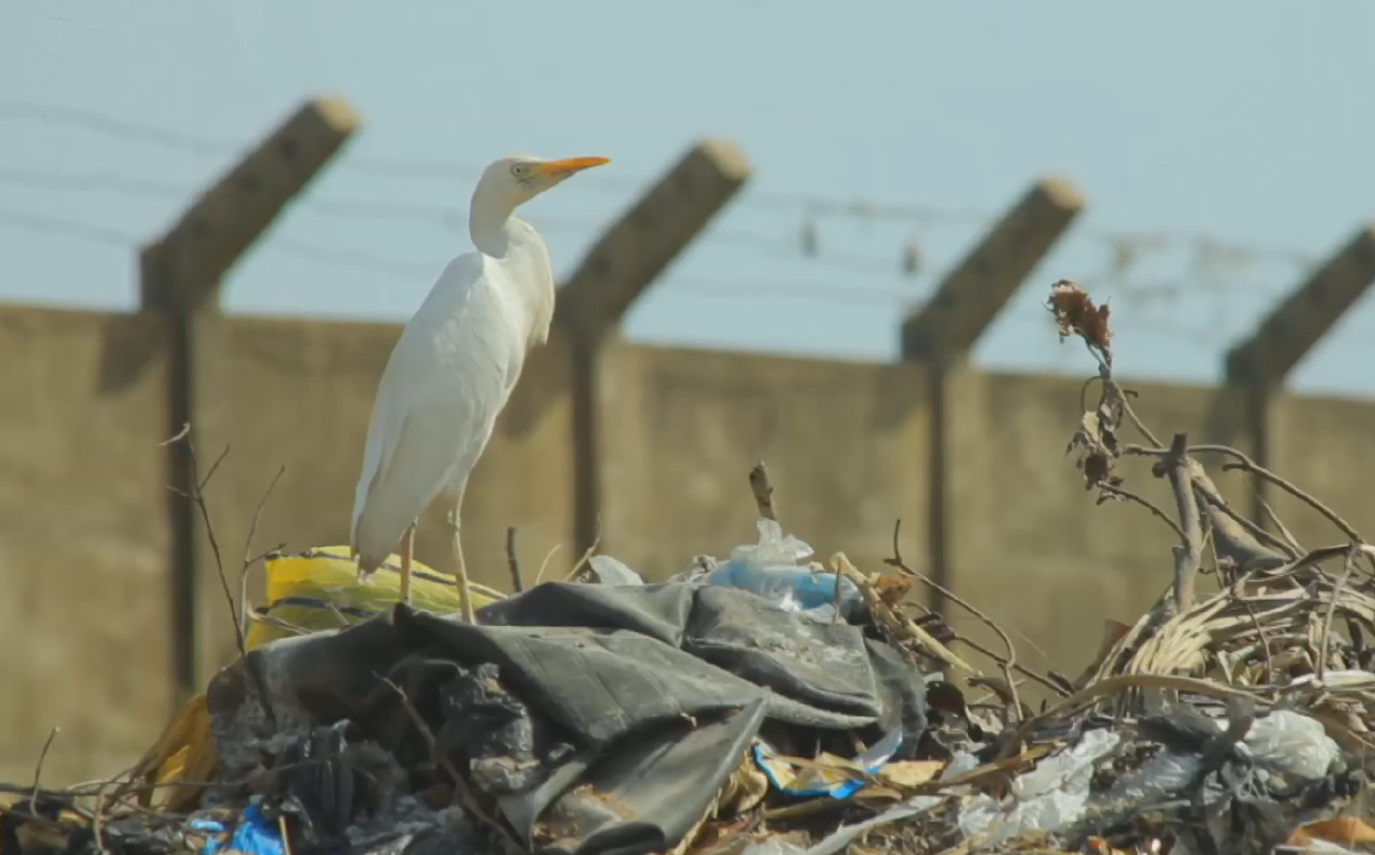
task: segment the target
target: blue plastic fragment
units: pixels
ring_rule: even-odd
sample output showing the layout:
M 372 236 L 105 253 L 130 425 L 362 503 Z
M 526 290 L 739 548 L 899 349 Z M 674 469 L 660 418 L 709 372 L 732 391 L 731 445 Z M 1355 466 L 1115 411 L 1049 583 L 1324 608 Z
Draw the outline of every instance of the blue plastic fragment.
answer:
M 284 855 L 286 850 L 277 828 L 265 818 L 256 804 L 252 804 L 241 813 L 240 821 L 226 846 L 219 838 L 211 838 L 202 849 L 201 855 Z M 198 820 L 191 825 L 203 830 L 224 831 L 223 824 L 209 820 Z
M 843 770 L 797 769 L 785 760 L 779 759 L 770 747 L 762 743 L 756 743 L 752 750 L 756 764 L 777 790 L 795 796 L 813 796 L 828 795 L 837 799 L 846 798 L 866 785 L 861 778 L 847 776 Z M 890 761 L 902 743 L 903 731 L 900 726 L 893 729 L 879 741 L 851 761 L 860 769 L 869 774 L 874 774 Z

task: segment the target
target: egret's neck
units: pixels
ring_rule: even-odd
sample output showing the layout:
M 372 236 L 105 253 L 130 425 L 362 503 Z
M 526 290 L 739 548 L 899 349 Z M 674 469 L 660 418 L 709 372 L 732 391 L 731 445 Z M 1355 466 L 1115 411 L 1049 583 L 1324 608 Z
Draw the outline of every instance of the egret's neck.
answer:
M 496 193 L 484 192 L 480 186 L 474 195 L 470 207 L 469 227 L 470 235 L 475 246 L 479 251 L 487 255 L 500 258 L 507 254 L 511 246 L 512 236 L 510 228 L 514 206 L 508 200 L 501 198 Z

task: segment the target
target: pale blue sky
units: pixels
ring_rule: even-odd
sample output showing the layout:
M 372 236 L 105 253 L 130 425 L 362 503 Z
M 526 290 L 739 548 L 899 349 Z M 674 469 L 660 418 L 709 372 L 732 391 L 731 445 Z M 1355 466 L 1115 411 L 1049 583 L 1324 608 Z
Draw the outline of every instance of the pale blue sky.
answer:
M 1090 202 L 1075 230 L 1035 273 L 978 349 L 983 364 L 1087 372 L 1081 350 L 1059 346 L 1040 305 L 1051 281 L 1068 276 L 1114 298 L 1121 370 L 1134 375 L 1212 380 L 1226 347 L 1303 275 L 1303 259 L 1325 257 L 1375 212 L 1375 5 L 1366 0 L 1182 2 L 918 2 L 914 0 L 750 0 L 525 2 L 306 0 L 0 0 L 0 298 L 127 308 L 135 303 L 132 243 L 155 237 L 235 153 L 315 93 L 344 93 L 366 124 L 346 153 L 234 272 L 225 299 L 230 310 L 405 319 L 450 256 L 469 249 L 463 223 L 473 170 L 505 152 L 611 156 L 613 165 L 579 177 L 530 205 L 525 215 L 544 230 L 559 270 L 570 271 L 604 222 L 631 201 L 638 183 L 669 165 L 696 136 L 732 137 L 757 166 L 751 186 L 634 310 L 627 332 L 638 340 L 872 359 L 892 358 L 904 303 L 921 299 L 982 229 L 978 217 L 999 213 L 1041 173 L 1068 174 Z M 1293 379 L 1303 389 L 1375 394 L 1375 303 L 1364 301 Z M 811 216 L 806 198 L 934 209 L 938 217 L 815 217 L 822 257 L 803 259 L 798 235 Z M 199 138 L 205 145 L 166 145 L 67 121 L 72 108 Z M 1168 236 L 1160 250 L 1110 279 L 1114 233 Z M 920 245 L 924 272 L 910 279 L 899 273 L 904 246 Z M 1199 235 L 1248 249 L 1199 254 Z

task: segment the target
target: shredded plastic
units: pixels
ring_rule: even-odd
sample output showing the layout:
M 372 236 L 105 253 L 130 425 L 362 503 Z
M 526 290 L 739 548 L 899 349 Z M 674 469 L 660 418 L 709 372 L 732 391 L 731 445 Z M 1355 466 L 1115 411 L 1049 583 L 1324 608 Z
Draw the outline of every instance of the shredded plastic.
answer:
M 850 775 L 840 768 L 819 769 L 814 766 L 798 767 L 777 755 L 773 748 L 766 743 L 760 742 L 753 747 L 753 756 L 756 763 L 773 785 L 782 792 L 797 796 L 829 795 L 838 799 L 846 798 L 863 787 L 865 782 L 859 777 Z M 879 741 L 848 762 L 869 774 L 876 773 L 890 761 L 902 743 L 904 730 L 899 726 L 888 733 Z
M 222 852 L 226 855 L 285 855 L 285 849 L 279 831 L 265 818 L 257 805 L 251 804 L 241 814 L 240 822 L 226 845 L 221 836 L 211 837 L 202 849 L 202 855 L 215 855 Z M 225 831 L 223 824 L 212 820 L 199 820 L 192 825 L 203 831 Z

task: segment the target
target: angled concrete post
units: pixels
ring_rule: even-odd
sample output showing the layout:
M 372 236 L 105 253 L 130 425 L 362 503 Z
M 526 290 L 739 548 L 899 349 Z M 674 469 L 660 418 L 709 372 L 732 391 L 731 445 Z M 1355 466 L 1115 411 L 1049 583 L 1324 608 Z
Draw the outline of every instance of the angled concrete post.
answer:
M 902 350 L 904 359 L 949 361 L 963 359 L 1014 294 L 1038 262 L 1047 254 L 1083 208 L 1084 201 L 1077 189 L 1066 180 L 1051 177 L 1040 179 L 1008 213 L 1001 218 L 973 251 L 943 280 L 931 300 L 905 319 L 902 329 Z
M 952 373 L 964 366 L 973 347 L 1037 264 L 1056 243 L 1085 206 L 1080 192 L 1066 179 L 1047 177 L 1037 181 L 1015 206 L 1002 217 L 959 265 L 941 282 L 932 298 L 905 319 L 902 328 L 902 358 L 928 364 L 931 380 L 932 432 L 927 476 L 930 487 L 928 561 L 931 574 L 946 589 L 958 588 L 951 569 L 952 503 L 950 461 L 959 437 L 955 408 L 951 406 Z M 930 606 L 939 611 L 944 609 L 944 598 L 933 593 Z
M 1252 456 L 1264 467 L 1272 464 L 1270 403 L 1300 361 L 1326 336 L 1375 281 L 1375 222 L 1363 224 L 1350 239 L 1268 314 L 1252 334 L 1229 350 L 1226 356 L 1225 383 L 1242 394 L 1246 429 L 1253 443 Z M 1269 527 L 1269 519 L 1262 506 L 1271 488 L 1261 479 L 1254 479 L 1255 500 L 1250 510 L 1253 521 Z
M 223 621 L 224 603 L 212 611 L 202 594 L 199 545 L 203 527 L 191 495 L 196 488 L 192 452 L 196 435 L 195 400 L 195 329 L 198 315 L 217 311 L 221 279 L 290 202 L 322 170 L 358 127 L 358 117 L 344 98 L 331 97 L 309 100 L 205 192 L 165 235 L 145 247 L 140 254 L 142 310 L 165 312 L 171 320 L 167 437 L 177 436 L 190 424 L 183 440 L 168 445 L 167 480 L 173 542 L 170 609 L 174 640 L 174 676 L 181 698 L 202 686 L 201 672 L 211 664 L 200 660 L 206 647 L 200 618 Z M 197 449 L 200 468 L 207 469 L 220 450 Z
M 598 512 L 601 502 L 597 382 L 599 349 L 604 339 L 616 333 L 626 312 L 651 284 L 743 187 L 752 171 L 743 151 L 727 140 L 709 139 L 696 142 L 597 242 L 576 271 L 559 290 L 554 326 L 569 339 L 574 362 L 573 381 L 575 488 L 575 528 L 579 553 L 592 545 L 598 534 Z
M 1229 350 L 1226 359 L 1226 375 L 1229 382 L 1273 388 L 1279 387 L 1307 353 L 1311 351 L 1366 291 L 1375 278 L 1375 222 L 1362 226 L 1349 241 L 1267 315 L 1252 335 Z

